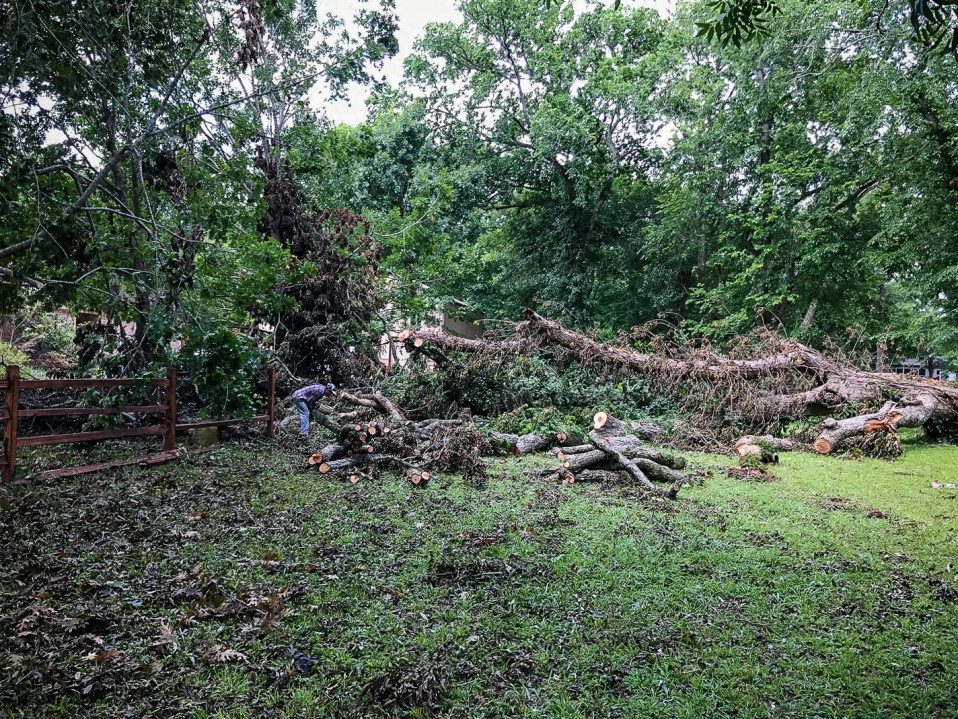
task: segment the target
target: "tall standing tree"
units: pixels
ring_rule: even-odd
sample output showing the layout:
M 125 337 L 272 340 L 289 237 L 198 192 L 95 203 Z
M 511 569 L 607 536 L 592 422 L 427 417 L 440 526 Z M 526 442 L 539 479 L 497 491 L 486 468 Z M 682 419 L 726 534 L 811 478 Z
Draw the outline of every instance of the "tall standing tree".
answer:
M 660 126 L 651 99 L 657 88 L 656 50 L 663 36 L 663 23 L 653 11 L 595 7 L 577 14 L 571 3 L 544 4 L 536 1 L 467 0 L 461 4 L 463 23 L 430 25 L 407 64 L 408 78 L 425 95 L 427 123 L 462 214 L 461 235 L 480 250 L 459 255 L 479 265 L 472 277 L 462 277 L 464 283 L 509 294 L 504 306 L 514 310 L 520 303 L 537 304 L 579 319 L 598 314 L 624 289 L 620 268 L 629 262 L 627 247 L 651 221 L 653 204 L 648 194 L 648 178 L 658 162 L 654 139 Z

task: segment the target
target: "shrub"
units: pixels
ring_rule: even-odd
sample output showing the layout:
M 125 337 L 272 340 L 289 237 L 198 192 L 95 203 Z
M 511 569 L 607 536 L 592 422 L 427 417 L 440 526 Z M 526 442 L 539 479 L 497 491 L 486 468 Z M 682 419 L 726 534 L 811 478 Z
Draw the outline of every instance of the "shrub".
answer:
M 181 354 L 182 361 L 190 373 L 190 380 L 196 387 L 203 405 L 198 414 L 204 417 L 249 417 L 253 415 L 257 400 L 253 390 L 253 385 L 264 363 L 264 356 L 250 337 L 236 333 L 224 326 L 203 335 L 194 335 L 189 338 Z
M 25 353 L 8 343 L 0 342 L 0 362 L 3 366 L 12 365 L 17 365 L 23 367 L 29 363 L 29 359 Z

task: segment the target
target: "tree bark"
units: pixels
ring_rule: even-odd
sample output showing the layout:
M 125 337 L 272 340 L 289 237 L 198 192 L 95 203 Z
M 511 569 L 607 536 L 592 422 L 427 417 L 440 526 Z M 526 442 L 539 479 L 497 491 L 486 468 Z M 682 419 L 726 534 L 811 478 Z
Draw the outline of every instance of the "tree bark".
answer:
M 901 415 L 891 426 L 920 427 L 931 421 L 958 422 L 958 388 L 947 383 L 910 375 L 864 371 L 836 361 L 807 346 L 789 339 L 782 339 L 769 355 L 752 359 L 735 358 L 703 353 L 702 359 L 683 359 L 665 354 L 654 354 L 597 341 L 527 309 L 512 338 L 489 340 L 470 340 L 452 337 L 438 330 L 404 331 L 407 348 L 414 352 L 429 348 L 442 351 L 487 352 L 497 354 L 534 353 L 545 347 L 559 347 L 585 365 L 603 365 L 654 378 L 677 394 L 696 381 L 736 399 L 728 404 L 746 426 L 762 428 L 774 423 L 829 415 L 876 406 L 890 398 Z M 834 451 L 854 436 L 862 436 L 867 419 L 882 419 L 870 413 L 824 426 L 817 450 L 824 453 Z M 628 434 L 624 427 L 616 428 L 615 434 Z M 733 390 L 743 396 L 739 402 Z

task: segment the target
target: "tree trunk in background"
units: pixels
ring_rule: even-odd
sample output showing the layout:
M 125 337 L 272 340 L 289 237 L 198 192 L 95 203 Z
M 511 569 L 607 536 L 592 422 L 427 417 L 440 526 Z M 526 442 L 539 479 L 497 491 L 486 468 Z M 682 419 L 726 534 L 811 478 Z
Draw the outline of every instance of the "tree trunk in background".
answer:
M 864 371 L 839 362 L 793 340 L 783 339 L 767 356 L 749 359 L 700 352 L 683 359 L 675 352 L 650 353 L 598 341 L 527 309 L 523 313 L 525 320 L 517 325 L 514 338 L 470 340 L 449 336 L 439 330 L 405 331 L 400 337 L 410 352 L 425 352 L 441 359 L 446 351 L 531 354 L 554 346 L 586 365 L 602 365 L 652 378 L 661 388 L 686 402 L 699 391 L 714 408 L 717 399 L 722 400 L 713 431 L 721 432 L 726 414 L 734 414 L 741 425 L 757 429 L 793 420 L 866 410 L 855 418 L 826 422 L 815 446 L 823 454 L 846 448 L 849 438 L 871 432 L 895 433 L 898 427 L 923 427 L 932 421 L 937 427 L 958 425 L 958 389 L 950 384 L 918 376 Z M 886 402 L 878 412 L 872 409 Z

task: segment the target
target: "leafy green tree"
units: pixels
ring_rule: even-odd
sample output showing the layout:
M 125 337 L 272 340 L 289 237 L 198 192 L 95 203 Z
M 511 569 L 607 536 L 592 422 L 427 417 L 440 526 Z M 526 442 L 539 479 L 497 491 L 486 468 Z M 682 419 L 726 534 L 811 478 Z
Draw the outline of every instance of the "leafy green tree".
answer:
M 342 94 L 349 81 L 370 81 L 369 68 L 395 50 L 393 3 L 386 0 L 379 11 L 364 9 L 356 17 L 357 32 L 335 16 L 318 14 L 315 6 L 271 0 L 239 0 L 229 3 L 155 1 L 124 6 L 105 2 L 72 4 L 10 0 L 1 4 L 0 86 L 5 104 L 0 191 L 6 221 L 0 231 L 0 269 L 4 302 L 11 308 L 29 299 L 102 312 L 114 322 L 135 322 L 137 332 L 122 349 L 129 368 L 165 360 L 171 338 L 192 334 L 206 335 L 219 326 L 244 327 L 257 318 L 273 319 L 292 304 L 283 288 L 304 276 L 290 261 L 290 250 L 262 225 L 269 166 L 280 159 L 287 132 L 299 123 L 316 121 L 306 99 L 310 93 Z
M 650 98 L 655 91 L 655 53 L 665 28 L 654 12 L 597 7 L 576 15 L 570 3 L 556 3 L 547 8 L 535 1 L 468 0 L 462 3 L 463 24 L 430 25 L 407 64 L 409 80 L 424 95 L 429 136 L 436 147 L 436 162 L 450 186 L 459 217 L 455 233 L 461 246 L 449 258 L 462 265 L 457 290 L 478 298 L 486 310 L 514 312 L 521 303 L 538 304 L 580 319 L 601 310 L 607 285 L 618 281 L 608 262 L 648 224 L 652 205 L 641 186 L 658 157 L 653 142 L 658 126 Z

